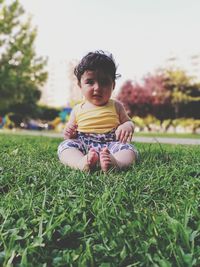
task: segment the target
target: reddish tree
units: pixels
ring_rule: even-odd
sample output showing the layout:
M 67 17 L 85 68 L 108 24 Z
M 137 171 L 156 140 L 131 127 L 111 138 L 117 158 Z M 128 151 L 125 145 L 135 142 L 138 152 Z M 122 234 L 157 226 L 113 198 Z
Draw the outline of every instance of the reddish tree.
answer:
M 173 109 L 171 107 L 171 101 L 172 95 L 171 91 L 167 88 L 166 83 L 166 78 L 164 74 L 157 74 L 153 76 L 148 75 L 150 76 L 145 77 L 144 82 L 144 87 L 151 95 L 150 104 L 151 102 L 151 114 L 158 118 L 161 122 L 165 119 L 173 117 L 174 115 Z
M 117 94 L 117 99 L 121 101 L 124 105 L 130 117 L 134 115 L 142 116 L 142 117 L 146 116 L 149 112 L 149 105 L 151 96 L 148 90 L 147 90 L 143 87 L 137 83 L 134 84 L 133 82 L 129 80 L 120 88 L 120 91 L 118 95 Z
M 134 83 L 130 80 L 126 82 L 121 88 L 119 93 L 117 97 L 124 105 L 129 115 L 130 116 L 137 115 L 141 117 L 145 117 L 149 114 L 153 114 L 156 117 L 162 121 L 164 119 L 169 117 L 170 106 L 171 94 L 170 90 L 166 90 L 165 81 L 166 79 L 164 75 L 157 74 L 153 76 L 150 75 L 145 77 L 143 81 L 143 85 L 137 84 L 139 83 Z

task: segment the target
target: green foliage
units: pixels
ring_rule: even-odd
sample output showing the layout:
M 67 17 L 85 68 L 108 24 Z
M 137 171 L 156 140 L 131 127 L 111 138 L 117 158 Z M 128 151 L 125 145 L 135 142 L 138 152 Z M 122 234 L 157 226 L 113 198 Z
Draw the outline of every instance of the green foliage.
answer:
M 36 118 L 38 118 L 42 120 L 45 120 L 50 121 L 54 119 L 59 116 L 59 114 L 61 111 L 61 109 L 48 107 L 49 106 L 40 106 L 42 105 L 38 106 L 37 111 Z
M 200 128 L 200 120 L 198 120 L 191 118 L 180 118 L 172 120 L 173 119 L 167 119 L 162 121 L 162 123 L 155 117 L 151 115 L 145 116 L 147 117 L 142 118 L 138 116 L 134 116 L 132 119 L 135 124 L 139 129 L 141 131 L 143 131 L 145 128 L 149 130 L 150 131 L 157 131 L 161 132 L 162 131 L 166 132 L 169 128 L 171 126 L 175 127 L 173 128 L 180 126 L 184 128 L 190 128 L 191 133 L 195 133 L 196 130 Z
M 34 50 L 34 43 L 36 36 L 36 29 L 32 28 L 30 19 L 25 17 L 24 10 L 18 1 L 11 1 L 10 5 L 6 5 L 6 1 L 2 1 L 0 5 L 0 92 L 1 96 L 0 101 L 0 113 L 4 114 L 10 111 L 19 113 L 25 115 L 31 114 L 34 110 L 41 94 L 39 88 L 45 81 L 47 77 L 47 73 L 44 69 L 46 62 L 43 58 L 37 57 Z
M 140 130 L 142 130 L 146 127 L 149 131 L 153 130 L 151 129 L 151 125 L 160 125 L 160 121 L 155 117 L 151 115 L 149 115 L 147 116 L 143 118 L 142 118 L 138 116 L 134 116 L 133 119 L 134 124 L 140 128 Z
M 200 173 L 199 164 L 200 156 L 198 147 L 161 145 L 162 144 L 137 144 L 140 154 L 140 158 L 137 164 L 126 171 L 105 173 L 97 172 L 89 174 L 69 169 L 59 163 L 56 153 L 57 147 L 61 140 L 44 137 L 28 137 L 24 136 L 0 135 L 0 188 L 1 192 L 0 205 L 0 266 L 9 266 L 108 266 L 112 267 L 121 266 L 169 266 L 173 267 L 188 266 L 200 266 L 200 215 L 199 211 L 200 195 Z
M 199 118 L 198 112 L 198 108 L 200 101 L 200 83 L 194 82 L 194 78 L 189 76 L 182 70 L 177 68 L 178 69 L 172 70 L 168 69 L 164 70 L 166 79 L 165 82 L 166 89 L 170 91 L 172 96 L 171 101 L 172 106 L 174 109 L 175 114 L 175 118 L 184 117 L 191 117 L 192 114 L 194 118 Z
M 193 82 L 193 78 L 187 75 L 183 70 L 179 69 L 172 70 L 168 69 L 167 69 L 163 72 L 165 72 L 166 80 L 165 82 L 168 89 L 171 89 L 173 95 L 172 99 L 172 103 L 195 100 L 199 102 L 200 98 L 200 84 L 195 83 Z

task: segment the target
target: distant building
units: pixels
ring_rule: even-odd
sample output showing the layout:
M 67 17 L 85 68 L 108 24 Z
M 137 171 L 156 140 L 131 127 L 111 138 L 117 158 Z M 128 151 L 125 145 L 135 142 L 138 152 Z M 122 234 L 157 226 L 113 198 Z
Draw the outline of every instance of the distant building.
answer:
M 69 67 L 68 70 L 69 87 L 69 102 L 74 104 L 75 103 L 80 102 L 78 101 L 82 100 L 82 96 L 81 91 L 77 83 L 77 79 L 74 74 L 74 68 L 77 64 L 79 62 L 75 61 L 71 61 L 68 66 Z
M 48 79 L 45 85 L 41 88 L 42 94 L 40 101 L 40 103 L 48 106 L 55 107 L 65 107 L 71 103 L 74 103 L 78 101 L 82 98 L 80 90 L 77 84 L 76 78 L 73 73 L 74 68 L 77 63 L 76 61 L 72 61 L 68 62 L 67 60 L 59 60 L 55 61 L 49 61 L 48 67 L 47 72 L 48 70 Z
M 40 101 L 40 103 L 48 106 L 55 107 L 59 107 L 66 106 L 69 96 L 69 88 L 68 90 L 69 83 L 67 75 L 68 70 L 67 67 L 67 63 L 64 59 L 59 61 L 49 61 L 47 69 L 48 73 L 48 79 L 45 85 L 41 88 L 42 94 Z
M 45 85 L 41 88 L 42 94 L 40 101 L 40 103 L 49 106 L 55 107 L 59 107 L 66 106 L 69 96 L 69 88 L 68 90 L 69 83 L 67 75 L 68 70 L 67 69 L 67 64 L 65 60 L 61 60 L 59 61 L 49 62 L 47 72 L 48 70 L 48 79 Z

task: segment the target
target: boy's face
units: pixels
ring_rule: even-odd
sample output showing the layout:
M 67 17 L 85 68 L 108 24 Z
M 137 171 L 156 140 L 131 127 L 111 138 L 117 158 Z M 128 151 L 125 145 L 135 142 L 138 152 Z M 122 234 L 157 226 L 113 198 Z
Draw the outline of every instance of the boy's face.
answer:
M 79 83 L 82 93 L 88 102 L 89 102 L 97 106 L 101 106 L 106 104 L 109 100 L 111 96 L 113 90 L 115 86 L 115 83 L 110 75 L 108 75 L 102 71 L 98 70 L 99 71 L 91 71 L 89 70 L 84 72 Z

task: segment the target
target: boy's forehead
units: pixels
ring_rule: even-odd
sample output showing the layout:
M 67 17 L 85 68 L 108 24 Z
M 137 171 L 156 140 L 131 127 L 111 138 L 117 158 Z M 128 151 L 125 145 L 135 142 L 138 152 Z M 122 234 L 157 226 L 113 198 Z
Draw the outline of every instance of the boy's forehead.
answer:
M 111 76 L 103 70 L 86 70 L 83 75 L 85 78 L 106 78 Z

